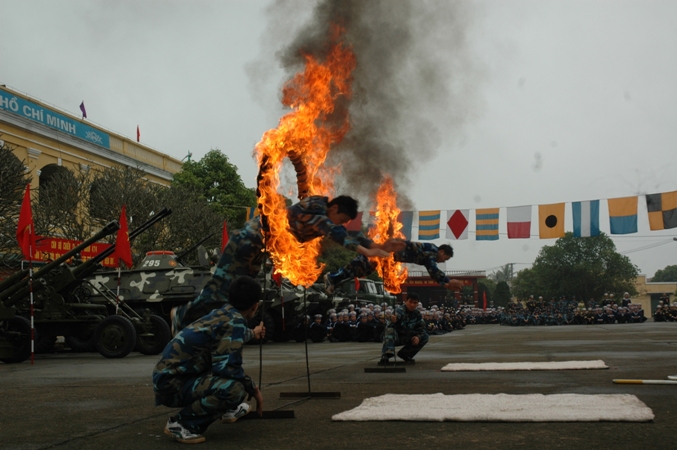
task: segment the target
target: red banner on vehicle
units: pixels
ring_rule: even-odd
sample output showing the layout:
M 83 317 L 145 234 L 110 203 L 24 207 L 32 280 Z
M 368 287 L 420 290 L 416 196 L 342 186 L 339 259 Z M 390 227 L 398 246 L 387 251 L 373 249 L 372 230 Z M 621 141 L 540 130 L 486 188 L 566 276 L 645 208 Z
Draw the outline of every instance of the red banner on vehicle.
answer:
M 50 237 L 45 237 L 37 236 L 37 240 L 36 245 L 37 249 L 33 255 L 36 260 L 54 260 L 62 256 L 82 243 L 82 241 L 72 240 Z M 80 254 L 80 259 L 83 263 L 111 247 L 111 244 L 101 243 L 94 243 L 84 249 Z M 115 259 L 112 255 L 102 260 L 102 265 L 108 267 L 116 267 Z

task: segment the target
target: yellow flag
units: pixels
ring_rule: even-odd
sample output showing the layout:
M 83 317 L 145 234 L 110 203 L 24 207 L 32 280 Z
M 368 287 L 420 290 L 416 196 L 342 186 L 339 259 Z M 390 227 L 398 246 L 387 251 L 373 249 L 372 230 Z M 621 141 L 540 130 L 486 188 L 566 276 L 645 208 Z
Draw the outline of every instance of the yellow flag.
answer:
M 561 238 L 565 235 L 564 227 L 565 203 L 555 203 L 557 204 L 539 205 L 539 235 L 541 239 Z

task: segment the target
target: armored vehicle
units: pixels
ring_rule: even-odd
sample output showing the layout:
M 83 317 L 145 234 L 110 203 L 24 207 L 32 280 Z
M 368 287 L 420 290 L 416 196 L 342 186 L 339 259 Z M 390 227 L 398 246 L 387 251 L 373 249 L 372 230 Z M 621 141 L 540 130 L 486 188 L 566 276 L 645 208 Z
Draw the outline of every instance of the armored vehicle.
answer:
M 200 257 L 200 265 L 194 266 L 185 266 L 173 251 L 152 251 L 147 253 L 143 260 L 131 270 L 121 271 L 119 275 L 117 271 L 98 271 L 86 279 L 89 289 L 83 293 L 90 303 L 106 305 L 109 311 L 115 308 L 101 292 L 110 291 L 115 293 L 121 301 L 136 311 L 150 310 L 151 314 L 161 317 L 169 324 L 170 312 L 173 307 L 186 303 L 195 299 L 212 275 L 210 264 L 206 257 Z M 198 252 L 199 255 L 205 255 L 202 247 Z
M 377 304 L 387 303 L 389 305 L 394 305 L 396 298 L 392 295 L 383 289 L 383 283 L 369 279 L 361 278 L 358 286 L 354 279 L 345 280 L 336 286 L 332 298 L 332 302 L 336 305 L 346 305 L 353 302 L 357 306 L 370 303 Z

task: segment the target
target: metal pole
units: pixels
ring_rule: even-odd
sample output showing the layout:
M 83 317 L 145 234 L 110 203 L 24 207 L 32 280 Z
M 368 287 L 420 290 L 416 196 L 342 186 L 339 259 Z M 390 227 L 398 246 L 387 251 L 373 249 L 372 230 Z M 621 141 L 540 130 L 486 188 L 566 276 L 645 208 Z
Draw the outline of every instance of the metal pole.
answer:
M 310 397 L 311 392 L 310 373 L 309 368 L 308 345 L 308 329 L 309 323 L 305 324 L 305 349 L 306 367 L 307 373 L 308 393 Z M 304 318 L 308 318 L 307 311 L 307 307 L 306 288 L 304 285 Z

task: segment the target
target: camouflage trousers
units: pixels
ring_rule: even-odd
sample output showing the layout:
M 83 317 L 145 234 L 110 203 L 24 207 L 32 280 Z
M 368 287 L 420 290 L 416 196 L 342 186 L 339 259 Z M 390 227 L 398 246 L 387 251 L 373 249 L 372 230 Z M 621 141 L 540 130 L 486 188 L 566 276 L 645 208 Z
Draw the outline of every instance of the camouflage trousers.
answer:
M 191 431 L 200 434 L 204 433 L 210 424 L 219 419 L 227 411 L 235 408 L 244 401 L 247 396 L 243 384 L 238 381 L 218 377 L 210 374 L 186 378 L 176 377 L 162 386 L 154 386 L 156 393 L 156 406 L 162 405 L 174 408 L 181 407 L 183 408 L 174 418 Z M 166 392 L 174 393 L 163 394 Z
M 240 276 L 256 277 L 260 271 L 265 258 L 263 237 L 260 222 L 256 221 L 249 221 L 243 229 L 233 232 L 219 260 L 213 276 L 206 284 L 197 298 L 191 302 L 180 306 L 176 309 L 174 323 L 180 324 L 176 332 L 208 313 L 213 309 L 220 307 L 228 300 L 228 292 L 232 281 Z
M 371 262 L 368 258 L 360 254 L 354 258 L 345 266 L 341 268 L 336 272 L 328 274 L 329 279 L 334 286 L 347 279 L 356 278 L 364 278 L 366 277 L 376 270 L 376 264 Z
M 382 355 L 389 354 L 395 354 L 395 347 L 397 346 L 404 345 L 397 355 L 401 357 L 412 358 L 427 344 L 429 337 L 427 333 L 425 333 L 421 336 L 419 336 L 419 344 L 415 346 L 411 343 L 411 338 L 400 335 L 392 326 L 385 329 L 382 350 Z

